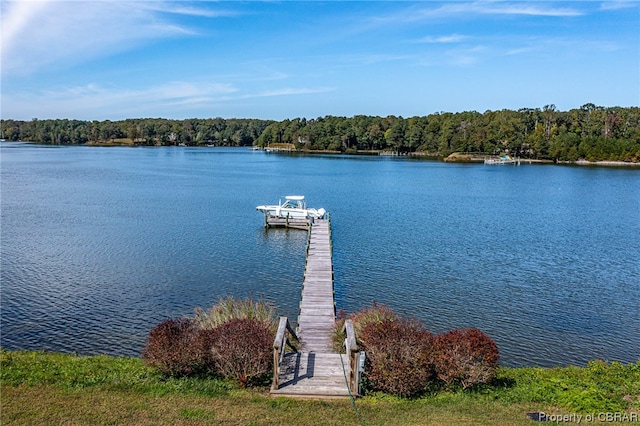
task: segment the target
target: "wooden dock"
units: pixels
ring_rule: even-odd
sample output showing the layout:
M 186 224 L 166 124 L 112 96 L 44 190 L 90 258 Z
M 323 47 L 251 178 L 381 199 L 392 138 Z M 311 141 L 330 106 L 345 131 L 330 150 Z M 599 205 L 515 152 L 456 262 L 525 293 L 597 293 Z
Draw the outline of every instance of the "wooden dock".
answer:
M 309 230 L 313 222 L 313 219 L 307 218 L 294 218 L 287 216 L 278 216 L 270 215 L 266 214 L 264 224 L 265 228 L 278 227 L 291 228 L 296 229 Z
M 302 346 L 301 351 L 327 353 L 332 352 L 332 344 L 331 335 L 335 322 L 334 281 L 332 259 L 332 252 L 329 224 L 328 220 L 319 220 L 311 229 L 308 239 L 306 261 L 297 331 Z
M 349 397 L 349 393 L 357 394 L 357 376 L 354 354 L 357 350 L 355 346 L 355 337 L 342 355 L 333 349 L 332 337 L 335 321 L 334 283 L 330 226 L 329 220 L 317 219 L 310 227 L 308 240 L 305 270 L 297 331 L 293 331 L 288 325 L 288 318 L 281 318 L 280 327 L 274 343 L 274 381 L 271 391 L 271 395 L 295 397 L 318 398 L 340 398 Z M 287 339 L 298 340 L 297 352 L 286 352 Z

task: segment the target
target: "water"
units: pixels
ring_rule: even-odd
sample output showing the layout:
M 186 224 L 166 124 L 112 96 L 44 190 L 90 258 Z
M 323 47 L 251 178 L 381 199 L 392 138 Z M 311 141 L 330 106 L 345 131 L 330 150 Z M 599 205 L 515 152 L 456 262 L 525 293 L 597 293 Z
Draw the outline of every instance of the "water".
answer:
M 52 147 L 3 142 L 1 153 L 2 244 L 1 249 L 1 346 L 8 349 L 40 349 L 87 354 L 139 355 L 149 330 L 165 318 L 193 314 L 194 307 L 208 307 L 226 295 L 262 297 L 276 305 L 280 314 L 296 319 L 303 275 L 306 232 L 265 229 L 255 205 L 275 202 L 285 194 L 304 194 L 312 207 L 324 207 L 331 213 L 337 307 L 351 313 L 376 301 L 422 321 L 434 333 L 460 327 L 479 327 L 497 341 L 504 365 L 581 365 L 595 358 L 633 363 L 640 358 L 640 170 L 552 166 L 503 166 L 461 165 L 393 158 L 332 156 L 285 156 L 239 149 L 174 147 L 160 148 Z

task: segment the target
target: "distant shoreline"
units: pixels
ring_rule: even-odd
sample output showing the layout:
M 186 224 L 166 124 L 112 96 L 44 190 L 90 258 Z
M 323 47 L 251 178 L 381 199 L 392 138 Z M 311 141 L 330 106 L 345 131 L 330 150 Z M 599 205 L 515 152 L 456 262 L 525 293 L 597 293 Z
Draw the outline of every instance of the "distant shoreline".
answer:
M 613 161 L 596 161 L 578 160 L 573 162 L 562 162 L 558 161 L 558 164 L 573 164 L 581 166 L 597 166 L 618 167 L 640 167 L 640 162 L 635 162 Z
M 483 163 L 487 154 L 473 154 L 453 153 L 447 157 L 443 157 L 437 154 L 430 154 L 423 152 L 417 152 L 397 154 L 393 152 L 373 150 L 369 151 L 356 151 L 346 152 L 327 150 L 301 150 L 276 148 L 269 151 L 279 153 L 295 154 L 299 153 L 306 154 L 348 155 L 359 156 L 365 155 L 378 156 L 384 156 L 416 158 L 424 158 L 439 161 L 455 163 Z M 538 159 L 520 158 L 520 163 L 537 164 L 547 164 L 570 165 L 598 167 L 640 167 L 640 162 L 632 162 L 608 160 L 594 161 L 590 161 L 582 159 L 574 161 L 557 161 L 545 159 Z M 159 147 L 152 145 L 140 145 L 120 140 L 115 141 L 90 141 L 84 144 L 77 145 L 71 144 L 59 145 L 62 146 L 81 146 L 104 147 Z M 4 140 L 1 142 L 17 142 L 47 146 L 52 144 L 42 144 L 37 142 L 27 141 L 12 141 Z M 194 147 L 212 147 L 212 145 L 169 145 L 167 146 Z M 242 146 L 234 147 L 222 145 L 218 147 L 243 148 L 252 148 L 252 146 Z M 260 150 L 265 150 L 265 148 L 260 148 Z
M 607 160 L 597 161 L 589 161 L 582 159 L 574 161 L 560 161 L 535 159 L 519 158 L 520 163 L 537 164 L 548 164 L 569 165 L 588 166 L 597 167 L 601 166 L 606 167 L 640 167 L 640 162 L 631 162 Z M 484 158 L 488 155 L 482 154 L 472 154 L 454 153 L 444 159 L 445 162 L 462 163 L 484 163 Z

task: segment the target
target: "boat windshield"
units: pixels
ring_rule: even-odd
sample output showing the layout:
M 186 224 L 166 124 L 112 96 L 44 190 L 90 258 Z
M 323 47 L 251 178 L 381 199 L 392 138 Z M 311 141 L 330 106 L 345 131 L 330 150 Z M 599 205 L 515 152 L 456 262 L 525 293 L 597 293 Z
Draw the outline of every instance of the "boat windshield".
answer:
M 304 207 L 301 201 L 287 200 L 286 201 L 282 206 L 282 207 L 293 208 L 304 208 Z
M 285 201 L 282 205 L 282 207 L 295 208 L 305 208 L 304 201 L 303 202 L 304 198 L 303 196 L 287 196 L 286 198 L 285 196 Z

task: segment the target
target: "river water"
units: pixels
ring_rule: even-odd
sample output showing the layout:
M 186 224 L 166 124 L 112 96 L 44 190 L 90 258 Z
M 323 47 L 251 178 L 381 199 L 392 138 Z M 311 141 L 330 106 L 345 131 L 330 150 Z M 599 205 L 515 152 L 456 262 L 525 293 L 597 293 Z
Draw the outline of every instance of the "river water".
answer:
M 400 158 L 378 157 L 277 155 L 243 148 L 195 148 L 57 147 L 2 142 L 1 149 L 1 347 L 8 349 L 38 349 L 85 354 L 139 355 L 149 330 L 165 318 L 194 314 L 194 307 L 209 307 L 223 296 L 261 297 L 275 304 L 280 314 L 296 319 L 304 269 L 305 231 L 266 230 L 255 205 L 276 203 L 282 195 L 304 194 L 311 206 L 327 208 L 332 218 L 336 308 L 352 312 L 376 302 L 422 320 L 434 334 L 458 327 L 478 327 L 497 341 L 504 366 L 584 364 L 593 358 L 634 363 L 640 356 L 640 168 L 606 168 L 541 165 L 500 166 L 466 165 Z

